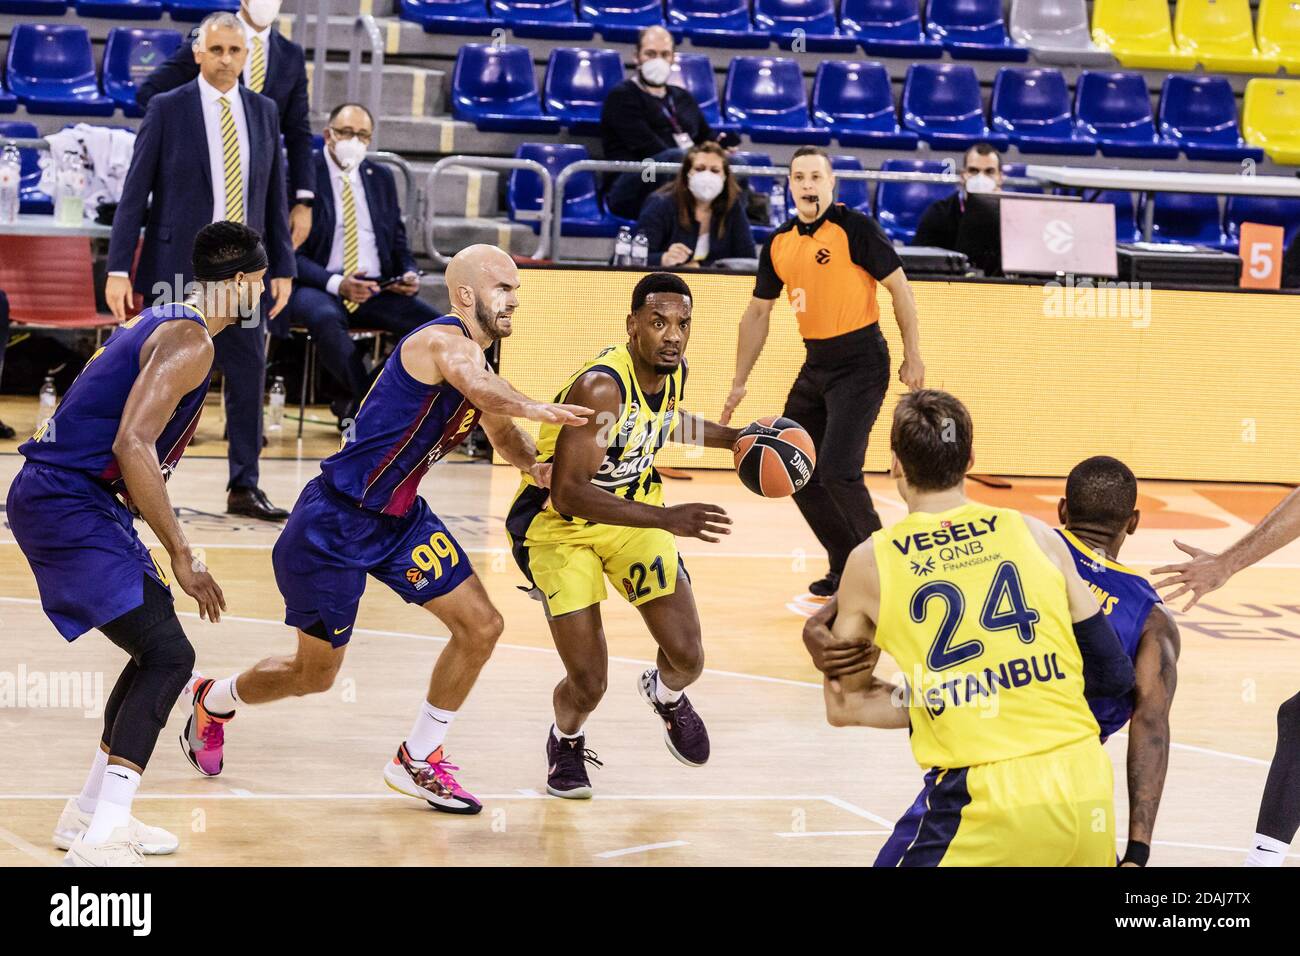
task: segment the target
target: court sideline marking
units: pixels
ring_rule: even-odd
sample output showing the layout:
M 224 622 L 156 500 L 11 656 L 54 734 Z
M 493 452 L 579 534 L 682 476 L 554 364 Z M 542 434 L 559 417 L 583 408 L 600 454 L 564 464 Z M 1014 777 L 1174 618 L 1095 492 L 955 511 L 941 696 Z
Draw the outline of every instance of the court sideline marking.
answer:
M 709 675 L 821 690 L 823 684 L 812 682 L 705 667 L 702 672 Z M 1269 760 L 1170 741 L 1171 748 L 1267 767 L 1271 764 Z M 352 633 L 389 637 L 396 637 L 433 642 L 446 642 L 450 638 L 446 636 L 356 627 Z M 554 648 L 538 647 L 501 642 L 496 648 L 559 656 Z M 223 615 L 223 620 L 286 628 L 282 621 L 231 615 Z M 641 667 L 654 666 L 652 661 L 615 655 L 609 655 L 608 661 Z M 39 599 L 0 596 L 0 603 L 13 603 L 29 605 L 40 605 Z M 198 620 L 198 612 L 178 612 L 178 616 Z M 1121 731 L 1112 736 L 1128 736 Z

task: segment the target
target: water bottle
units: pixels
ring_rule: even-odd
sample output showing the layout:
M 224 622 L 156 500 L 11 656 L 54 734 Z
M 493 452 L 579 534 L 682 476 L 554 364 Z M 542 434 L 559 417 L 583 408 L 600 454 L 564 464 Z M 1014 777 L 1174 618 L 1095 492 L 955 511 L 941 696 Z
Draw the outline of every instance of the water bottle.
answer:
M 85 166 L 79 153 L 68 151 L 59 159 L 56 170 L 55 220 L 58 225 L 77 226 L 82 224 L 85 207 L 84 195 L 87 183 Z
M 785 188 L 782 183 L 778 182 L 771 187 L 769 197 L 770 225 L 777 228 L 786 221 L 787 217 L 786 197 Z
M 36 426 L 37 430 L 43 428 L 56 411 L 58 401 L 56 388 L 53 377 L 47 375 L 39 392 L 39 407 Z
M 626 226 L 621 226 L 617 235 L 614 252 L 614 266 L 626 266 L 630 264 L 632 252 L 632 238 L 630 228 Z
M 17 218 L 19 211 L 21 175 L 21 157 L 17 148 L 11 144 L 6 146 L 0 156 L 0 223 L 13 223 Z
M 648 238 L 644 232 L 638 231 L 635 236 L 632 243 L 631 264 L 634 268 L 646 269 L 648 265 Z
M 282 427 L 286 396 L 286 391 L 283 376 L 277 376 L 270 390 L 267 418 L 267 431 L 279 431 Z

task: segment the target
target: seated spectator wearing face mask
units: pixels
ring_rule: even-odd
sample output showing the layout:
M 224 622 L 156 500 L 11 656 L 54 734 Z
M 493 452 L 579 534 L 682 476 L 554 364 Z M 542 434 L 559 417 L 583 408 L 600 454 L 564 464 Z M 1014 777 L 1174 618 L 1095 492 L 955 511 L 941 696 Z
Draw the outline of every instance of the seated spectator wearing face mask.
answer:
M 987 143 L 977 143 L 966 152 L 960 174 L 962 181 L 962 188 L 947 198 L 932 203 L 921 217 L 913 245 L 935 247 L 957 251 L 959 234 L 968 195 L 1000 192 L 1003 184 L 1003 174 L 1000 155 L 994 147 Z M 988 248 L 1000 248 L 1000 235 L 994 234 L 987 237 Z
M 724 149 L 716 143 L 708 142 L 691 148 L 685 156 L 680 173 L 674 181 L 662 187 L 645 201 L 636 229 L 645 233 L 649 243 L 649 266 L 709 265 L 719 259 L 756 258 L 756 248 L 742 202 L 740 186 L 731 173 Z
M 647 159 L 672 162 L 681 160 L 685 151 L 694 145 L 712 141 L 734 146 L 734 135 L 725 134 L 721 137 L 713 131 L 692 94 L 684 88 L 668 82 L 674 57 L 674 44 L 671 34 L 661 26 L 642 29 L 638 39 L 635 75 L 611 88 L 603 105 L 601 119 L 602 156 L 607 160 L 640 162 Z M 637 219 L 642 203 L 656 187 L 656 181 L 645 182 L 639 172 L 619 175 L 612 181 L 606 198 L 611 212 L 624 218 Z

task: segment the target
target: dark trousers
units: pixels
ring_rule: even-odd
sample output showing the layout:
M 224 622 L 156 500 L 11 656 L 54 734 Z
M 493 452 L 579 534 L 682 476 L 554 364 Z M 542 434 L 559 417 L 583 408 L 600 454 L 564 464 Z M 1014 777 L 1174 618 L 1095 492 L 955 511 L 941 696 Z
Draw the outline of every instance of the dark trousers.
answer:
M 793 497 L 796 504 L 828 555 L 831 572 L 841 573 L 851 550 L 881 527 L 862 474 L 868 439 L 883 402 L 890 378 L 889 348 L 876 323 L 863 329 L 827 340 L 806 340 L 807 356 L 787 399 L 783 415 L 799 423 L 811 436 L 818 456 L 811 480 Z
M 643 180 L 641 172 L 618 174 L 609 187 L 606 196 L 607 207 L 614 215 L 633 220 L 639 219 L 641 207 L 647 197 L 671 178 L 672 174 L 656 175 L 648 181 Z M 685 155 L 685 150 L 675 147 L 664 150 L 652 157 L 655 161 L 674 162 L 680 163 Z
M 379 329 L 403 336 L 423 324 L 440 316 L 436 310 L 416 297 L 393 292 L 382 292 L 363 303 L 355 312 L 348 313 L 342 299 L 324 290 L 300 286 L 292 293 L 291 306 L 295 321 L 307 328 L 316 344 L 321 364 L 343 386 L 354 400 L 362 398 L 366 389 L 367 376 L 361 357 L 349 335 L 349 329 L 355 327 Z
M 9 306 L 7 297 L 4 292 L 0 290 L 0 377 L 3 373 L 4 360 L 10 329 Z
M 268 309 L 269 295 L 264 301 L 256 322 L 250 319 L 248 326 L 236 321 L 214 338 L 215 364 L 223 373 L 229 469 L 229 488 L 257 486 L 259 479 L 259 458 L 262 446 L 263 414 L 266 354 L 266 326 L 262 318 Z

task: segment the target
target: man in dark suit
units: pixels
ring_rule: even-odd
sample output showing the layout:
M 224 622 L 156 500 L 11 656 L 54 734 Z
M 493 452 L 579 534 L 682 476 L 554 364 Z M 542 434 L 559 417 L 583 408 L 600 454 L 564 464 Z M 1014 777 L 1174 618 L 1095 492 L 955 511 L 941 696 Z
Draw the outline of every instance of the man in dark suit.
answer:
M 322 365 L 346 388 L 347 400 L 334 405 L 341 425 L 354 416 L 366 387 L 366 371 L 348 331 L 354 327 L 379 328 L 401 336 L 440 314 L 416 296 L 421 284 L 408 246 L 392 171 L 364 158 L 373 138 L 374 119 L 364 106 L 346 103 L 333 109 L 324 132 L 325 150 L 315 155 L 316 195 L 320 197 L 310 234 L 297 253 L 298 281 L 290 303 L 294 320 L 308 328 L 319 349 Z
M 240 221 L 261 234 L 269 259 L 270 290 L 274 301 L 268 317 L 275 317 L 289 301 L 296 269 L 288 226 L 276 104 L 236 83 L 247 55 L 242 27 L 231 13 L 217 13 L 202 21 L 194 50 L 201 74 L 195 79 L 154 99 L 140 127 L 110 237 L 106 299 L 115 317 L 122 322 L 135 304 L 129 272 L 142 225 L 145 233 L 133 288 L 147 301 L 183 299 L 185 285 L 193 281 L 191 261 L 192 242 L 201 228 L 216 220 Z M 285 520 L 287 511 L 273 507 L 258 487 L 258 463 L 262 442 L 262 412 L 265 372 L 265 325 L 255 314 L 216 339 L 216 363 L 224 375 L 230 470 L 228 512 L 266 520 Z
M 287 194 L 293 202 L 290 212 L 292 243 L 295 248 L 304 241 L 311 227 L 315 180 L 312 164 L 312 138 L 309 111 L 308 88 L 304 50 L 274 29 L 281 5 L 280 0 L 242 0 L 237 18 L 244 33 L 249 54 L 240 75 L 240 82 L 254 92 L 270 97 L 276 103 L 289 166 Z M 199 73 L 190 45 L 182 44 L 173 56 L 161 65 L 138 87 L 136 97 L 139 106 L 144 110 L 153 97 L 192 81 Z

